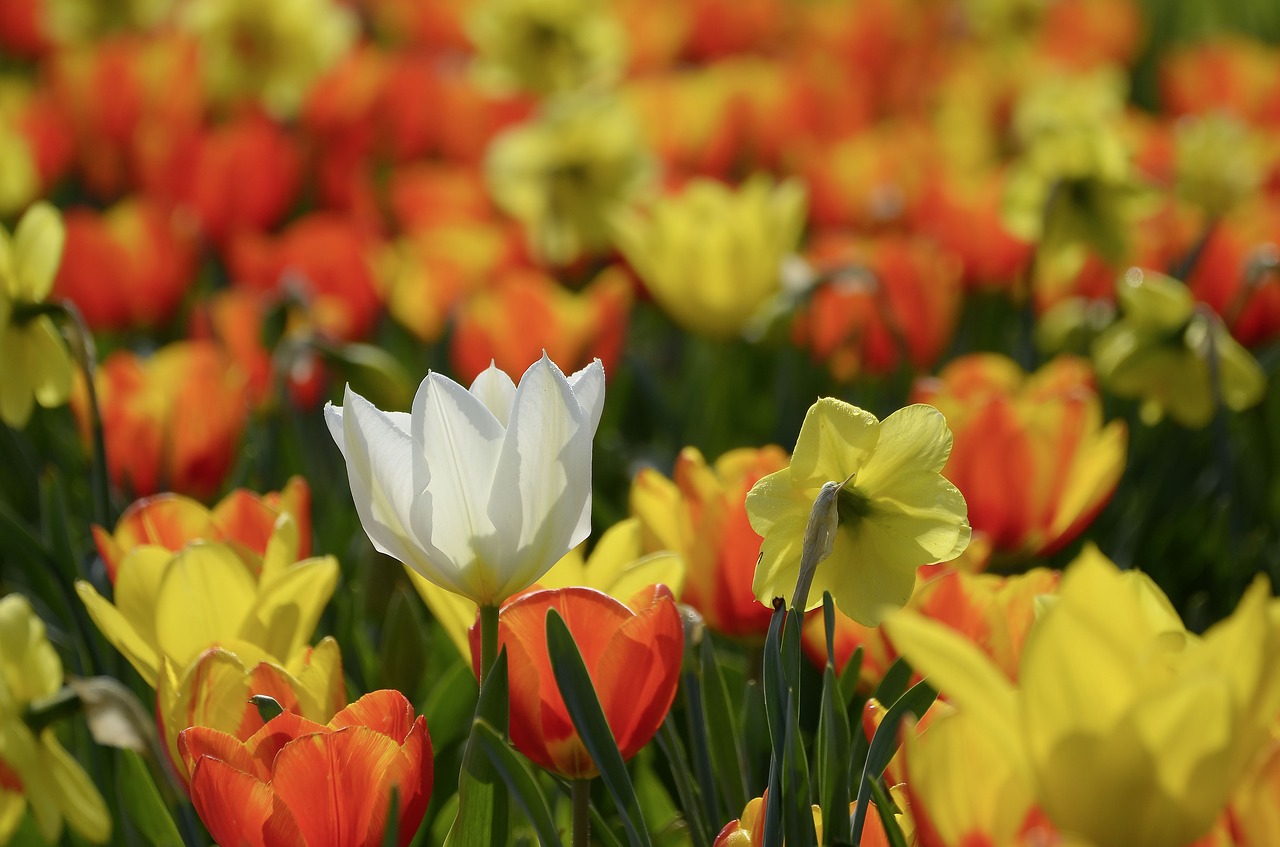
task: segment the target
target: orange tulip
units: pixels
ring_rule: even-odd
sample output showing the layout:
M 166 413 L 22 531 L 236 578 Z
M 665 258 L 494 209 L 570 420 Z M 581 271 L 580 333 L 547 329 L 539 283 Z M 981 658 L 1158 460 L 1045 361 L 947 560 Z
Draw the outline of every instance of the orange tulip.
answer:
M 649 741 L 664 720 L 676 693 L 683 652 L 683 625 L 672 594 L 663 584 L 638 591 L 628 606 L 595 589 L 576 587 L 528 592 L 505 604 L 499 616 L 499 644 L 507 649 L 510 692 L 510 732 L 512 743 L 533 762 L 568 779 L 594 778 L 599 772 L 574 728 L 554 678 L 547 647 L 546 624 L 547 612 L 553 608 L 563 617 L 580 650 L 613 735 L 624 759 L 631 758 Z M 472 628 L 471 639 L 473 662 L 479 673 L 480 643 L 478 628 Z
M 944 473 L 965 494 L 974 533 L 989 536 L 997 555 L 1020 557 L 1049 555 L 1074 539 L 1110 499 L 1124 467 L 1128 432 L 1122 420 L 1103 425 L 1101 404 L 1093 384 L 1092 370 L 1086 361 L 1061 356 L 1028 376 L 1011 360 L 995 354 L 975 354 L 952 361 L 936 379 L 918 382 L 912 400 L 932 404 L 946 415 L 956 441 Z
M 507 372 L 520 373 L 545 353 L 568 370 L 584 367 L 594 359 L 600 359 L 607 373 L 612 370 L 621 352 L 632 296 L 629 281 L 619 270 L 607 269 L 578 294 L 570 291 L 540 272 L 520 269 L 509 272 L 493 286 L 461 304 L 452 338 L 451 363 L 464 382 L 472 379 L 492 364 Z
M 193 804 L 217 844 L 262 847 L 371 847 L 381 844 L 393 789 L 398 797 L 398 843 L 403 847 L 412 839 L 424 815 L 430 795 L 433 773 L 432 749 L 424 717 L 414 718 L 412 705 L 398 691 L 384 690 L 369 694 L 337 713 L 327 725 L 318 724 L 287 711 L 277 716 L 246 741 L 212 728 L 192 727 L 179 734 L 179 749 L 191 775 L 190 791 Z
M 825 360 L 836 379 L 849 380 L 862 373 L 886 374 L 901 366 L 904 354 L 913 368 L 924 371 L 938 359 L 948 345 L 960 312 L 962 267 L 958 259 L 924 240 L 900 236 L 887 236 L 863 243 L 842 232 L 815 239 L 810 259 L 820 272 L 832 274 L 833 280 L 815 290 L 809 309 L 797 319 L 796 334 L 817 358 Z
M 1187 284 L 1197 299 L 1207 303 L 1227 321 L 1233 336 L 1243 345 L 1252 347 L 1280 337 L 1280 282 L 1274 271 L 1250 274 L 1250 265 L 1261 257 L 1265 250 L 1274 250 L 1275 233 L 1280 232 L 1280 200 L 1269 196 L 1249 202 L 1229 214 L 1212 230 Z
M 194 259 L 191 241 L 168 213 L 152 201 L 133 199 L 121 202 L 103 214 L 79 207 L 65 214 L 66 246 L 53 289 L 53 297 L 65 297 L 76 303 L 90 328 L 97 330 L 120 330 L 143 326 L 154 327 L 172 319 L 193 279 Z
M 652 468 L 641 469 L 631 487 L 631 511 L 640 521 L 645 552 L 671 550 L 683 557 L 688 567 L 682 600 L 697 609 L 710 629 L 734 637 L 764 637 L 773 611 L 757 601 L 751 586 L 762 540 L 751 528 L 745 509 L 746 492 L 762 477 L 786 466 L 789 460 L 784 450 L 774 446 L 757 449 L 745 448 L 728 452 L 710 466 L 696 448 L 684 448 L 677 459 L 671 481 Z
M 294 476 L 281 491 L 259 495 L 244 489 L 233 490 L 211 509 L 183 495 L 166 492 L 135 501 L 122 514 L 112 533 L 97 525 L 91 527 L 97 548 L 113 581 L 119 563 L 128 552 L 141 545 L 155 545 L 177 552 L 194 540 L 225 541 L 260 558 L 264 555 L 278 516 L 288 514 L 298 526 L 299 546 L 297 556 L 299 560 L 310 557 L 311 540 L 310 521 L 310 488 L 302 477 Z
M 136 497 L 169 490 L 207 499 L 218 490 L 235 459 L 237 442 L 248 418 L 243 375 L 229 365 L 222 351 L 213 342 L 175 342 L 144 358 L 123 350 L 111 354 L 98 370 L 96 381 L 107 449 L 109 475 L 116 485 Z M 87 429 L 87 398 L 83 385 L 78 383 L 70 402 L 83 428 Z

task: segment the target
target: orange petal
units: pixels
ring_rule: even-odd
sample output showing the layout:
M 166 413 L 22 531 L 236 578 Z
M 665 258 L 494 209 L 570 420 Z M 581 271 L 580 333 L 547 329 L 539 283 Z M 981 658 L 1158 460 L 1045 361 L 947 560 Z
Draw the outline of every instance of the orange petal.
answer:
M 213 509 L 212 519 L 226 539 L 260 556 L 265 549 L 272 532 L 278 513 L 259 496 L 244 489 L 236 489 L 223 498 Z
M 181 731 L 178 736 L 178 749 L 189 773 L 193 773 L 200 760 L 207 758 L 222 761 L 232 767 L 265 781 L 270 779 L 269 762 L 267 768 L 260 768 L 243 743 L 230 734 L 208 727 L 194 726 Z
M 274 808 L 274 795 L 270 785 L 220 759 L 205 756 L 195 763 L 191 785 L 191 799 L 196 810 L 215 843 L 229 847 L 269 847 L 265 830 Z
M 244 743 L 246 751 L 264 773 L 271 773 L 276 756 L 287 743 L 303 735 L 319 733 L 330 733 L 328 727 L 315 723 L 294 713 L 286 711 L 278 715 L 267 723 Z
M 407 783 L 408 760 L 401 753 L 399 745 L 384 735 L 366 727 L 352 726 L 334 732 L 305 735 L 286 745 L 277 756 L 272 788 L 297 819 L 306 847 L 356 847 L 381 844 L 392 785 Z
M 335 730 L 350 726 L 364 726 L 382 734 L 398 744 L 403 744 L 414 725 L 414 710 L 412 704 L 398 690 L 381 690 L 367 694 L 334 715 L 328 726 Z

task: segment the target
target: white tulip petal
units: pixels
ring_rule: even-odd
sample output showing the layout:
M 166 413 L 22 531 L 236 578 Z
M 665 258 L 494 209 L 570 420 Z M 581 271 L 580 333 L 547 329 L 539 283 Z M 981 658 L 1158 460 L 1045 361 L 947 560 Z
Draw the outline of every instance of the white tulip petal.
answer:
M 510 414 L 516 391 L 516 385 L 507 374 L 492 364 L 477 376 L 470 388 L 470 392 L 481 400 L 504 428 L 508 425 Z
M 538 578 L 566 552 L 586 537 L 579 537 L 582 514 L 590 510 L 590 474 L 593 431 L 589 426 L 588 415 L 580 406 L 567 379 L 545 355 L 521 379 L 495 475 L 502 482 L 494 487 L 488 509 L 496 534 L 503 566 L 509 568 L 508 579 L 502 590 L 517 590 Z
M 605 393 L 605 372 L 600 359 L 595 359 L 592 363 L 568 377 L 568 381 L 580 406 L 586 414 L 588 425 L 593 437 L 599 423 L 603 409 Z
M 427 575 L 438 570 L 437 560 L 411 532 L 408 518 L 415 498 L 411 468 L 414 449 L 411 437 L 400 427 L 407 417 L 402 413 L 384 414 L 348 387 L 344 396 L 344 407 L 325 406 L 325 418 L 331 434 L 345 457 L 354 503 L 364 529 L 376 549 Z
M 410 515 L 410 525 L 418 538 L 426 540 L 448 556 L 456 570 L 465 569 L 476 559 L 481 541 L 493 535 L 494 527 L 487 514 L 487 506 L 505 430 L 483 402 L 460 385 L 438 374 L 429 374 L 420 387 L 413 404 L 411 433 L 413 438 L 412 473 L 415 484 L 430 494 L 430 500 L 415 506 Z

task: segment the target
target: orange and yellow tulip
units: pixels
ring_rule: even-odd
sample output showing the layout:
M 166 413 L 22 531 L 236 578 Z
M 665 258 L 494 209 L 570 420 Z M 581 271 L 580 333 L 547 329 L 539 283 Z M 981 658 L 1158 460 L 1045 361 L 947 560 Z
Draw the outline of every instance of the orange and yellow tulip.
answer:
M 548 610 L 555 609 L 563 618 L 578 645 L 616 743 L 624 759 L 630 759 L 652 738 L 669 711 L 678 685 L 683 649 L 683 625 L 672 594 L 663 584 L 640 590 L 627 606 L 599 591 L 579 587 L 529 592 L 503 606 L 499 618 L 499 645 L 507 648 L 510 692 L 510 736 L 516 748 L 538 765 L 569 779 L 592 778 L 599 772 L 573 726 L 553 675 L 547 644 L 546 625 Z M 472 657 L 478 675 L 480 659 L 479 628 L 472 628 Z
M 1118 482 L 1126 460 L 1127 431 L 1123 420 L 1103 425 L 1101 405 L 1087 361 L 1060 356 L 1030 376 L 1011 360 L 997 354 L 976 354 L 956 359 L 936 379 L 918 381 L 912 399 L 933 404 L 946 415 L 956 439 L 945 473 L 965 495 L 975 535 L 986 534 L 997 555 L 1016 557 L 1049 555 L 1074 539 L 1107 503 Z
M 697 609 L 710 629 L 734 637 L 764 637 L 773 611 L 757 601 L 751 586 L 760 547 L 760 538 L 751 528 L 745 508 L 746 493 L 761 477 L 787 466 L 788 456 L 780 447 L 772 446 L 758 449 L 744 448 L 728 452 L 710 466 L 696 448 L 684 448 L 678 457 L 670 480 L 653 468 L 642 469 L 633 482 L 630 496 L 631 512 L 639 519 L 645 551 L 673 550 L 685 559 L 687 571 L 682 600 Z
M 195 726 L 179 734 L 179 748 L 191 776 L 190 793 L 195 808 L 217 844 L 271 847 L 373 847 L 382 843 L 393 791 L 398 799 L 398 844 L 403 847 L 413 838 L 427 808 L 433 780 L 432 748 L 424 717 L 414 717 L 412 705 L 397 691 L 383 690 L 370 693 L 336 714 L 326 725 L 318 724 L 290 712 L 280 713 L 246 741 L 215 729 Z
M 287 513 L 297 526 L 298 544 L 297 559 L 309 558 L 311 546 L 310 517 L 310 490 L 304 478 L 294 476 L 281 491 L 259 495 L 244 489 L 233 490 L 211 509 L 183 495 L 164 493 L 141 499 L 127 507 L 111 533 L 96 524 L 92 529 L 97 548 L 113 582 L 121 560 L 136 547 L 143 545 L 160 546 L 175 553 L 192 541 L 226 541 L 239 550 L 260 558 L 264 556 L 279 516 Z
M 184 669 L 165 661 L 157 686 L 156 719 L 161 738 L 166 743 L 170 759 L 184 780 L 191 778 L 178 746 L 179 733 L 195 725 L 221 731 L 247 742 L 264 724 L 261 714 L 249 697 L 265 694 L 278 702 L 284 710 L 316 723 L 329 721 L 347 702 L 339 647 L 335 639 L 326 637 L 314 648 L 303 648 L 286 666 L 239 644 L 235 652 L 219 647 L 209 648 Z
M 182 341 L 167 345 L 145 359 L 123 349 L 110 355 L 98 370 L 96 384 L 107 448 L 109 474 L 114 484 L 137 497 L 168 490 L 206 498 L 217 492 L 235 459 L 235 449 L 248 417 L 244 376 L 229 363 L 224 353 L 211 341 Z M 88 400 L 82 383 L 78 383 L 70 401 L 83 428 L 88 429 Z

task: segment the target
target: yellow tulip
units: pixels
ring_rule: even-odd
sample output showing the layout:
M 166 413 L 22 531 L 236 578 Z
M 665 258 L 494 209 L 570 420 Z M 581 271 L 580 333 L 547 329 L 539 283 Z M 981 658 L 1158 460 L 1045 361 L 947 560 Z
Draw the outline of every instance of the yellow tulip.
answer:
M 16 314 L 24 307 L 34 306 L 44 301 L 50 292 L 61 258 L 65 237 L 65 230 L 59 213 L 49 204 L 41 202 L 30 207 L 20 220 L 12 236 L 0 226 L 0 420 L 11 427 L 21 428 L 28 422 L 35 401 L 47 408 L 64 405 L 70 397 L 73 372 L 70 354 L 51 318 L 42 314 L 26 317 Z
M 1027 640 L 1016 687 L 966 638 L 908 611 L 894 615 L 884 624 L 898 649 L 979 728 L 1004 762 L 1031 786 L 1036 801 L 1056 828 L 1100 847 L 1182 847 L 1209 831 L 1263 743 L 1280 704 L 1280 627 L 1268 618 L 1269 589 L 1261 576 L 1247 592 L 1233 615 L 1199 638 L 1187 632 L 1161 590 L 1141 572 L 1122 573 L 1094 550 L 1068 567 L 1058 597 L 1047 601 Z
M 675 553 L 663 551 L 647 555 L 643 552 L 640 522 L 632 517 L 619 522 L 604 533 L 589 556 L 584 556 L 585 542 L 572 549 L 538 580 L 535 587 L 550 589 L 578 586 L 597 589 L 624 603 L 628 602 L 641 588 L 659 583 L 666 585 L 678 599 L 685 581 L 685 560 Z M 478 608 L 473 601 L 439 587 L 406 566 L 406 571 L 413 585 L 431 612 L 464 657 L 472 656 L 467 633 L 476 620 Z
M 34 733 L 24 720 L 22 715 L 29 706 L 58 693 L 63 683 L 62 664 L 46 636 L 44 624 L 34 613 L 25 596 L 13 594 L 0 599 L 0 844 L 8 844 L 29 803 L 41 838 L 52 844 L 60 839 L 64 819 L 77 834 L 94 843 L 106 843 L 111 833 L 111 820 L 105 802 L 83 769 L 60 744 L 52 726 Z
M 806 189 L 792 179 L 777 185 L 767 176 L 757 175 L 735 190 L 713 180 L 693 180 L 680 194 L 657 201 L 646 213 L 626 212 L 615 218 L 615 238 L 618 246 L 663 309 L 686 330 L 718 338 L 738 336 L 769 301 L 781 292 L 783 261 L 798 248 L 806 217 Z
M 929 405 L 915 405 L 899 410 L 881 422 L 873 414 L 833 398 L 821 398 L 807 413 L 789 466 L 760 479 L 747 495 L 747 510 L 753 529 L 764 538 L 753 584 L 757 599 L 769 606 L 775 597 L 791 598 L 798 581 L 806 526 L 817 498 L 828 484 L 839 487 L 836 504 L 838 522 L 828 556 L 816 568 L 805 611 L 821 605 L 823 593 L 829 590 L 841 611 L 864 626 L 878 625 L 889 606 L 900 608 L 912 595 L 918 566 L 952 560 L 965 551 L 971 537 L 965 501 L 958 489 L 939 474 L 951 453 L 952 435 L 941 413 Z
M 183 669 L 206 650 L 214 646 L 286 663 L 304 649 L 335 587 L 339 572 L 337 560 L 331 556 L 295 561 L 298 545 L 297 526 L 289 516 L 281 515 L 261 561 L 227 543 L 194 542 L 176 553 L 155 545 L 141 545 L 128 552 L 118 566 L 114 587 L 115 605 L 107 601 L 86 581 L 77 582 L 76 589 L 98 629 L 133 665 L 148 684 L 157 687 L 165 660 Z
M 279 664 L 268 653 L 240 644 L 234 653 L 217 646 L 202 652 L 196 660 L 182 669 L 165 659 L 157 690 L 157 721 L 172 762 L 184 778 L 190 777 L 178 745 L 178 734 L 191 726 L 210 727 L 245 741 L 264 725 L 256 706 L 248 702 L 251 695 L 271 696 L 287 711 L 319 724 L 325 724 L 347 703 L 339 645 L 333 638 L 326 637 L 314 648 L 306 648 L 294 654 L 286 665 Z

